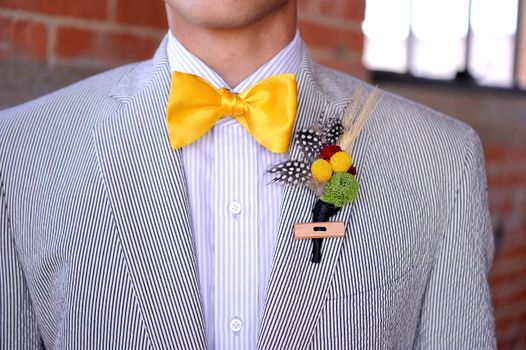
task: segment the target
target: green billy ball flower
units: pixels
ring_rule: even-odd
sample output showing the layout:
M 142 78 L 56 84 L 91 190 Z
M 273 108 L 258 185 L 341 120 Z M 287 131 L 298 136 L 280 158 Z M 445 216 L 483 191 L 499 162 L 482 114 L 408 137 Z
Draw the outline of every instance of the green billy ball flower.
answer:
M 346 204 L 351 202 L 357 198 L 359 187 L 358 181 L 356 179 L 352 174 L 348 173 L 334 173 L 330 180 L 326 184 L 323 195 L 321 196 L 321 200 L 328 203 L 332 204 L 336 207 L 342 207 Z

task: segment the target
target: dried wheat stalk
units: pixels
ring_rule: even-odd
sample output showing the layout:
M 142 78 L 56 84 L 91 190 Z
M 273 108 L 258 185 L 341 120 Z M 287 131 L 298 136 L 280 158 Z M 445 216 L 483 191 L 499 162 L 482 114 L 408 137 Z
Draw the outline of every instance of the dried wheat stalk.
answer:
M 355 142 L 366 123 L 380 99 L 379 93 L 377 88 L 368 94 L 364 95 L 361 88 L 357 88 L 353 94 L 352 98 L 352 102 L 347 113 L 342 120 L 342 124 L 344 128 L 343 133 L 338 142 L 340 148 L 349 154 L 351 154 Z

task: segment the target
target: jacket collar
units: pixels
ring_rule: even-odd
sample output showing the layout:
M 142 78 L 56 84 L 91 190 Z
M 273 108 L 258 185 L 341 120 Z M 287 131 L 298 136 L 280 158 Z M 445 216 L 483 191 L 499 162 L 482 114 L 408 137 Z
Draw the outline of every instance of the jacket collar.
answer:
M 115 222 L 148 332 L 156 348 L 206 348 L 205 326 L 198 282 L 195 250 L 187 205 L 188 197 L 181 153 L 170 148 L 165 122 L 165 108 L 170 88 L 170 73 L 166 52 L 166 38 L 152 60 L 135 66 L 116 84 L 111 93 L 113 97 L 122 102 L 121 108 L 113 115 L 99 124 L 93 132 L 101 170 L 115 218 Z M 311 210 L 315 200 L 314 194 L 303 188 L 287 187 L 284 192 L 274 259 L 268 286 L 266 303 L 258 339 L 258 349 L 275 348 L 299 349 L 309 346 L 306 342 L 312 334 L 330 284 L 344 239 L 325 239 L 323 245 L 323 261 L 319 264 L 310 263 L 311 241 L 293 241 L 293 223 L 311 221 Z M 341 99 L 324 77 L 331 72 L 319 73 L 307 51 L 303 49 L 301 66 L 297 76 L 298 86 L 298 105 L 294 131 L 308 127 L 317 121 L 320 115 L 341 115 L 350 100 L 343 94 Z M 354 157 L 363 173 L 367 137 L 366 133 L 355 148 Z M 338 213 L 334 220 L 350 222 L 353 209 L 352 204 Z M 300 157 L 300 149 L 291 141 L 290 158 Z

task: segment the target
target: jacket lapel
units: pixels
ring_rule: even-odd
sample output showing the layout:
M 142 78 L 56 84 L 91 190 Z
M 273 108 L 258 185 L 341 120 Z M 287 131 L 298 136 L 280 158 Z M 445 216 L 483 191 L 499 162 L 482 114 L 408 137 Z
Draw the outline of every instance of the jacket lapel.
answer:
M 116 228 L 122 243 L 122 252 L 129 267 L 129 273 L 136 289 L 136 294 L 153 347 L 159 349 L 206 348 L 206 341 L 203 314 L 197 275 L 196 259 L 187 204 L 186 184 L 180 151 L 175 152 L 170 148 L 165 125 L 165 107 L 169 92 L 170 77 L 164 41 L 152 61 L 139 65 L 116 85 L 112 95 L 123 104 L 117 112 L 101 122 L 94 131 L 94 138 L 99 158 L 102 177 L 107 187 L 108 195 L 114 212 Z
M 295 241 L 293 237 L 293 224 L 312 221 L 312 208 L 317 198 L 310 189 L 296 187 L 285 187 L 283 196 L 275 254 L 268 287 L 265 307 L 259 333 L 258 349 L 303 349 L 307 348 L 325 300 L 345 238 L 324 239 L 323 243 L 321 264 L 311 263 L 311 240 Z M 305 52 L 297 78 L 298 82 L 298 108 L 294 132 L 308 127 L 314 124 L 322 113 L 326 116 L 342 115 L 350 100 L 348 98 L 337 103 L 323 93 L 317 82 L 312 61 Z M 355 147 L 353 156 L 360 172 L 363 172 L 367 136 L 361 135 Z M 352 218 L 353 204 L 343 208 L 332 220 L 349 223 Z M 291 143 L 290 159 L 301 159 L 301 151 L 297 144 Z M 352 234 L 346 224 L 346 235 Z M 349 98 L 353 91 L 349 91 Z

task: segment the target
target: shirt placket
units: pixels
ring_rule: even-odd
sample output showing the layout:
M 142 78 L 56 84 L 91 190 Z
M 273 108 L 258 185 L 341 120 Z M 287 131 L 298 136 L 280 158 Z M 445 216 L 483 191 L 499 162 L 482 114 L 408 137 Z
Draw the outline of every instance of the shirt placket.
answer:
M 228 117 L 219 122 L 215 129 L 215 160 L 216 167 L 215 176 L 215 213 L 214 218 L 215 250 L 215 323 L 215 344 L 217 349 L 247 349 L 253 346 L 252 342 L 257 336 L 258 255 L 257 232 L 257 170 L 257 145 L 247 131 L 236 121 Z

